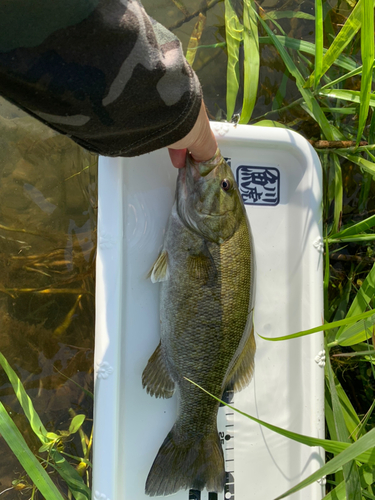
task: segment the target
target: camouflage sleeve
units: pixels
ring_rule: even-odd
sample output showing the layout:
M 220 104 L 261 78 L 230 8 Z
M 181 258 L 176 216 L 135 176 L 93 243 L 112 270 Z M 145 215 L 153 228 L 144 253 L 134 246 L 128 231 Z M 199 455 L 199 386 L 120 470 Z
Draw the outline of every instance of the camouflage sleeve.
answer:
M 166 146 L 184 137 L 192 128 L 198 116 L 201 102 L 201 89 L 195 74 L 184 58 L 179 41 L 174 35 L 147 15 L 138 0 L 0 0 L 0 94 L 56 130 L 67 135 L 90 151 L 109 156 L 135 156 Z

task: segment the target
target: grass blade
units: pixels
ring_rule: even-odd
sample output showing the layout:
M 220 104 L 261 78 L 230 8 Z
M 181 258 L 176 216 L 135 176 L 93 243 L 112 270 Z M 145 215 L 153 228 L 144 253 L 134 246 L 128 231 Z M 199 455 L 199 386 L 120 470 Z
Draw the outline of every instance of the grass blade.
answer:
M 287 497 L 293 493 L 300 490 L 316 481 L 326 475 L 331 474 L 337 471 L 345 464 L 357 458 L 363 452 L 375 447 L 375 429 L 373 429 L 354 443 L 350 445 L 347 449 L 335 457 L 317 471 L 294 487 L 275 499 L 276 500 L 280 500 Z M 375 454 L 374 449 L 370 453 Z
M 198 384 L 191 380 L 185 377 L 185 379 L 207 394 L 237 413 L 277 433 L 295 441 L 311 447 L 315 446 L 319 446 L 327 451 L 335 454 L 339 454 L 349 449 L 352 444 L 342 442 L 323 439 L 302 435 L 279 427 L 268 423 L 250 415 L 232 406 L 213 395 Z M 361 462 L 368 464 L 375 464 L 375 451 L 368 448 L 363 452 L 359 453 L 356 459 Z
M 375 292 L 375 263 L 371 270 L 366 277 L 361 287 L 358 291 L 347 314 L 346 319 L 357 317 L 362 313 L 368 308 L 369 304 L 373 297 Z M 343 341 L 348 341 L 345 332 L 348 328 L 342 325 L 339 329 L 336 335 L 336 342 L 339 343 Z M 372 311 L 368 311 L 369 314 Z M 366 319 L 365 317 L 360 319 Z
M 322 90 L 329 88 L 331 88 L 335 85 L 352 77 L 362 73 L 362 66 L 359 66 L 359 67 L 347 73 L 323 86 L 321 89 Z
M 321 75 L 325 74 L 330 67 L 350 42 L 361 27 L 362 15 L 362 10 L 363 0 L 359 0 L 357 4 L 353 10 L 342 28 L 327 51 L 323 58 L 321 71 Z M 306 83 L 306 87 L 311 87 L 315 81 L 315 73 L 312 74 Z
M 270 341 L 278 341 L 287 340 L 304 336 L 311 334 L 336 328 L 354 323 L 365 318 L 374 317 L 371 319 L 375 319 L 375 309 L 372 310 L 359 314 L 351 316 L 347 316 L 345 319 L 330 323 L 322 325 L 306 330 L 298 332 L 288 335 L 280 337 L 265 337 L 258 334 L 262 339 Z M 336 341 L 333 345 L 337 345 Z
M 372 318 L 362 320 L 355 324 L 343 330 L 343 331 L 340 335 L 336 337 L 335 343 L 342 346 L 352 346 L 356 344 L 360 343 L 372 337 L 374 327 L 374 323 L 375 317 L 370 317 Z
M 365 159 L 358 155 L 347 154 L 338 152 L 338 154 L 358 165 L 364 170 L 370 174 L 375 178 L 375 163 Z
M 372 70 L 374 59 L 374 0 L 362 0 L 363 4 L 362 13 L 361 44 L 361 53 L 363 66 L 361 83 L 360 98 L 360 108 L 357 139 L 357 145 L 359 144 L 367 119 L 369 110 L 370 96 L 372 84 Z
M 320 79 L 322 75 L 323 59 L 323 9 L 322 0 L 315 0 L 315 68 L 314 89 L 318 86 Z
M 357 91 L 345 89 L 321 89 L 318 95 L 331 97 L 360 104 L 361 102 L 361 92 Z M 369 106 L 375 107 L 375 95 L 370 93 L 369 102 Z
M 312 15 L 301 11 L 288 11 L 277 10 L 273 11 L 268 11 L 266 14 L 267 18 L 274 20 L 275 19 L 295 19 L 297 18 L 310 20 L 314 20 L 316 18 Z
M 188 44 L 186 55 L 186 59 L 191 66 L 193 66 L 194 62 L 197 52 L 197 48 L 199 44 L 206 22 L 206 17 L 201 12 L 195 25 Z
M 75 499 L 76 500 L 90 500 L 91 496 L 90 490 L 84 482 L 82 478 L 71 464 L 68 463 L 62 455 L 54 450 L 52 450 L 51 457 L 55 463 L 51 464 L 57 471 L 67 484 Z
M 254 0 L 244 0 L 243 4 L 244 10 L 243 16 L 244 28 L 243 34 L 244 50 L 244 91 L 243 106 L 239 123 L 244 124 L 248 123 L 251 117 L 255 105 L 257 94 L 259 77 L 260 59 L 258 33 L 257 18 L 255 12 Z
M 24 411 L 26 416 L 30 423 L 31 427 L 42 443 L 45 444 L 49 442 L 49 439 L 47 437 L 47 431 L 34 408 L 31 400 L 27 394 L 20 380 L 3 355 L 0 352 L 0 363 L 7 375 L 11 383 L 17 397 Z
M 284 47 L 303 52 L 315 56 L 315 44 L 306 41 L 300 40 L 285 36 L 278 35 L 274 35 Z M 341 53 L 333 63 L 335 65 L 349 71 L 357 70 L 357 65 L 355 61 L 349 57 Z M 263 37 L 259 37 L 259 43 L 273 43 L 270 36 L 265 36 Z M 327 49 L 323 48 L 323 55 L 327 54 Z
M 346 425 L 344 416 L 336 388 L 334 377 L 329 357 L 329 356 L 326 357 L 325 372 L 329 382 L 328 384 L 331 396 L 333 415 L 337 438 L 341 441 L 349 443 L 349 433 Z M 343 469 L 345 484 L 346 496 L 352 500 L 361 500 L 361 488 L 357 465 L 354 460 L 343 465 Z M 329 352 L 329 350 L 326 343 L 326 352 Z
M 342 137 L 338 130 L 329 123 L 326 117 L 312 93 L 309 89 L 304 88 L 304 84 L 305 82 L 301 74 L 284 47 L 280 42 L 278 37 L 276 37 L 272 31 L 259 15 L 258 17 L 261 23 L 284 62 L 291 75 L 295 78 L 297 86 L 309 109 L 313 118 L 317 121 L 325 136 L 329 140 L 334 140 Z
M 227 112 L 227 120 L 230 121 L 234 112 L 239 86 L 239 50 L 241 42 L 243 38 L 243 27 L 239 21 L 238 17 L 231 4 L 230 0 L 225 0 L 225 18 L 226 38 L 228 58 L 227 67 L 227 90 L 226 94 Z
M 49 445 L 50 441 L 48 437 L 49 434 L 40 419 L 36 411 L 30 398 L 27 394 L 20 380 L 3 355 L 0 352 L 0 363 L 9 378 L 18 400 L 21 405 L 26 416 L 30 423 L 31 427 L 42 443 L 44 445 Z M 66 461 L 62 455 L 52 448 L 49 455 L 55 460 L 55 465 L 49 464 L 55 467 L 67 483 L 73 495 L 76 500 L 86 500 L 90 498 L 90 491 L 85 484 L 75 469 Z
M 343 194 L 342 173 L 340 163 L 337 155 L 332 153 L 331 158 L 332 163 L 333 161 L 334 171 L 334 187 L 335 193 L 334 200 L 334 220 L 332 228 L 333 232 L 337 232 L 340 228 L 342 215 L 343 205 Z
M 0 433 L 27 473 L 37 488 L 46 500 L 64 500 L 62 496 L 55 485 L 52 481 L 49 476 L 29 448 L 22 435 L 2 404 L 0 401 Z
M 330 236 L 330 240 L 332 240 L 336 238 L 340 238 L 347 236 L 354 236 L 367 230 L 370 229 L 375 226 L 375 215 L 374 215 L 362 221 L 347 228 L 343 229 L 339 232 Z

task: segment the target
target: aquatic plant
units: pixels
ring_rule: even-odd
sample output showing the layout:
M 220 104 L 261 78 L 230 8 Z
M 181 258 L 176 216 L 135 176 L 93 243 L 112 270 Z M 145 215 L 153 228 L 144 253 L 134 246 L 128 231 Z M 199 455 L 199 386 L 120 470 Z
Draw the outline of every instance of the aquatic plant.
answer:
M 40 441 L 41 445 L 38 451 L 42 454 L 46 453 L 47 457 L 35 457 L 17 427 L 1 402 L 0 403 L 0 432 L 34 484 L 29 487 L 33 490 L 32 499 L 36 489 L 40 491 L 46 500 L 63 500 L 63 497 L 45 469 L 52 467 L 58 473 L 68 486 L 70 492 L 76 500 L 88 500 L 91 496 L 90 490 L 82 477 L 87 468 L 91 466 L 89 459 L 92 440 L 87 438 L 81 428 L 85 419 L 84 415 L 74 415 L 72 419 L 68 430 L 53 432 L 48 432 L 35 409 L 31 399 L 27 394 L 19 378 L 0 352 L 0 364 L 6 373 L 13 388 L 16 396 L 26 416 L 33 431 Z M 68 456 L 64 451 L 63 441 L 80 431 L 83 457 Z M 65 455 L 78 462 L 76 469 L 66 460 Z M 21 482 L 17 480 L 16 484 L 19 490 Z

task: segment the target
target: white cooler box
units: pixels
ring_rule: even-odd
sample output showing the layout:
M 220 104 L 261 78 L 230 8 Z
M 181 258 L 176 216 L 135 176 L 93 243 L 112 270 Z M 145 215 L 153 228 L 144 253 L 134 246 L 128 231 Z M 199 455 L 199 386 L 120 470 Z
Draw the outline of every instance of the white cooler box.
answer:
M 324 438 L 324 356 L 322 335 L 317 334 L 282 342 L 267 342 L 258 336 L 278 337 L 320 325 L 323 319 L 323 292 L 322 287 L 323 245 L 321 229 L 321 167 L 317 156 L 307 140 L 287 129 L 211 123 L 223 155 L 229 160 L 242 194 L 252 229 L 256 259 L 255 333 L 257 346 L 254 377 L 248 388 L 235 395 L 232 404 L 237 408 L 264 421 L 298 433 Z M 93 500 L 145 500 L 144 487 L 147 475 L 159 448 L 174 422 L 176 415 L 176 398 L 165 400 L 151 397 L 142 389 L 141 374 L 159 341 L 159 285 L 145 278 L 160 249 L 166 224 L 174 199 L 177 171 L 172 166 L 166 149 L 135 158 L 99 158 L 99 206 L 96 293 L 96 324 Z M 218 422 L 226 459 L 227 483 L 224 492 L 219 494 L 182 491 L 170 496 L 171 500 L 271 500 L 301 481 L 324 463 L 324 456 L 320 448 L 310 448 L 281 436 L 222 406 L 219 411 Z M 288 497 L 294 500 L 316 500 L 324 497 L 324 486 L 317 483 Z

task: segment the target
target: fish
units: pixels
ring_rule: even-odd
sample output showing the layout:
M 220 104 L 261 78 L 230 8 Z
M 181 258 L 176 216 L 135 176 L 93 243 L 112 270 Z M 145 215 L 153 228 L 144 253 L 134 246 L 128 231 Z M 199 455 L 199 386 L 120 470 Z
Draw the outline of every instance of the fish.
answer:
M 252 377 L 254 366 L 255 344 L 253 324 L 254 296 L 254 255 L 251 231 L 243 202 L 231 169 L 217 149 L 215 156 L 207 162 L 196 162 L 191 155 L 187 155 L 185 166 L 178 173 L 175 201 L 168 221 L 162 248 L 148 275 L 153 283 L 160 282 L 160 341 L 142 373 L 142 385 L 150 395 L 159 398 L 170 398 L 176 391 L 178 395 L 178 409 L 176 421 L 162 444 L 152 465 L 146 481 L 145 493 L 150 496 L 165 496 L 184 489 L 207 490 L 211 492 L 222 492 L 225 484 L 224 458 L 217 428 L 217 416 L 219 402 L 190 382 L 194 382 L 218 398 L 227 390 L 239 391 L 248 385 Z

